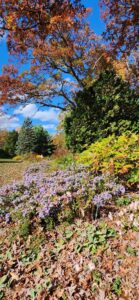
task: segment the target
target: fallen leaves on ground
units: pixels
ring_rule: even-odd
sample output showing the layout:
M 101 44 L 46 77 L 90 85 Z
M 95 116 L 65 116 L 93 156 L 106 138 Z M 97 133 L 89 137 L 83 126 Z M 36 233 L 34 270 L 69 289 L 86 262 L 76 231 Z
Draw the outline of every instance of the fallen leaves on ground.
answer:
M 3 235 L 1 235 L 0 246 L 0 299 L 12 300 L 17 299 L 29 299 L 43 300 L 47 299 L 54 300 L 59 299 L 63 300 L 67 299 L 104 300 L 139 300 L 139 249 L 139 233 L 138 229 L 139 219 L 139 202 L 137 199 L 127 206 L 121 207 L 110 215 L 104 216 L 96 221 L 84 221 L 79 219 L 70 225 L 64 224 L 60 225 L 54 230 L 44 232 L 38 227 L 34 233 L 25 241 L 16 236 L 13 242 L 8 236 L 11 229 L 10 224 L 5 228 L 3 227 Z M 42 234 L 43 236 L 42 242 L 36 244 Z

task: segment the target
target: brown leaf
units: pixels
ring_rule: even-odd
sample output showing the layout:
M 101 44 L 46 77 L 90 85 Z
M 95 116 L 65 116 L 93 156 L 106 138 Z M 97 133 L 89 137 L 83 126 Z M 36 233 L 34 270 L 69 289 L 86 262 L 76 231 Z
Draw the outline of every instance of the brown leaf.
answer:
M 20 278 L 19 277 L 16 273 L 12 272 L 10 272 L 10 273 L 12 280 L 20 281 L 19 280 Z
M 36 261 L 30 265 L 27 269 L 27 273 L 32 271 L 32 270 L 40 268 L 40 262 L 38 261 Z
M 46 300 L 48 298 L 46 298 L 48 295 L 46 290 L 42 290 L 37 299 L 38 300 Z
M 62 297 L 64 292 L 64 290 L 63 289 L 59 289 L 56 291 L 56 295 L 58 299 Z
M 100 291 L 99 289 L 99 294 L 97 298 L 97 300 L 105 300 L 105 291 L 101 289 Z

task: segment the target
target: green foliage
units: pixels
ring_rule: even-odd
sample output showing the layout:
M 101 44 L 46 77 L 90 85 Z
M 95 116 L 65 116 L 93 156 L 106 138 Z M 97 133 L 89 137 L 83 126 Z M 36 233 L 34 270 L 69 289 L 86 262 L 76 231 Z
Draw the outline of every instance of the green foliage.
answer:
M 19 231 L 20 229 L 20 235 L 25 239 L 27 239 L 28 235 L 29 237 L 30 231 L 30 220 L 27 218 L 26 217 L 22 223 L 21 223 L 20 227 Z
M 41 126 L 37 126 L 33 127 L 31 121 L 28 117 L 24 122 L 22 127 L 19 133 L 18 141 L 17 142 L 17 149 L 16 153 L 19 155 L 28 155 L 31 153 L 37 153 L 37 154 L 45 156 L 50 155 L 52 154 L 55 148 L 53 144 L 50 136 L 47 131 Z
M 33 129 L 32 122 L 29 118 L 26 118 L 23 124 L 19 133 L 17 144 L 17 148 L 16 152 L 19 156 L 20 155 L 27 153 L 34 152 L 35 147 L 36 143 L 36 141 L 35 134 Z
M 58 157 L 60 158 L 54 159 L 53 160 L 51 166 L 51 167 L 53 170 L 58 169 L 65 169 L 69 166 L 75 162 L 74 157 L 72 153 L 69 153 L 69 154 Z
M 9 157 L 14 157 L 16 152 L 16 145 L 18 138 L 18 132 L 14 130 L 14 131 L 8 133 L 8 134 L 5 140 L 4 145 L 4 151 L 8 153 Z
M 5 286 L 5 282 L 6 282 L 8 277 L 9 276 L 5 275 L 1 277 L 0 280 L 0 289 L 4 287 Z
M 135 249 L 129 245 L 126 250 L 128 254 L 130 254 L 132 256 L 136 256 L 137 254 L 137 253 L 136 249 Z
M 53 137 L 53 142 L 55 146 L 55 150 L 53 156 L 55 158 L 59 158 L 65 156 L 69 154 L 69 150 L 67 148 L 65 141 L 65 134 L 62 132 L 57 132 Z
M 120 296 L 122 291 L 121 288 L 121 286 L 122 282 L 120 277 L 117 277 L 114 281 L 112 286 L 112 290 L 116 295 Z
M 119 206 L 128 205 L 133 201 L 129 198 L 127 197 L 121 197 L 117 199 L 116 202 L 116 204 Z
M 73 237 L 74 233 L 74 232 L 68 229 L 66 229 L 65 232 L 65 236 L 67 241 L 71 239 Z
M 98 286 L 101 282 L 102 276 L 100 272 L 98 271 L 94 271 L 93 274 L 93 280 Z
M 56 160 L 57 164 L 59 167 L 60 168 L 65 168 L 69 166 L 73 163 L 74 159 L 72 154 L 67 154 L 69 155 L 63 156 L 61 157 Z
M 35 126 L 34 129 L 36 140 L 34 150 L 34 152 L 38 154 L 42 154 L 44 156 L 51 155 L 53 152 L 55 148 L 53 144 L 50 136 L 47 131 L 48 130 L 43 130 L 45 129 L 41 126 Z
M 9 156 L 7 152 L 5 150 L 1 149 L 0 150 L 0 158 L 5 159 L 5 158 L 9 158 Z
M 139 169 L 135 170 L 132 170 L 134 171 L 130 173 L 127 177 L 127 181 L 128 185 L 132 187 L 133 186 L 137 186 L 138 188 L 139 182 Z
M 52 216 L 48 216 L 42 221 L 44 222 L 42 222 L 44 226 L 47 230 L 51 230 L 55 228 L 56 224 L 56 218 L 52 217 L 54 216 L 50 217 Z
M 93 142 L 101 138 L 107 137 L 112 134 L 119 135 L 129 130 L 138 133 L 139 131 L 138 110 L 139 112 L 139 98 L 124 80 L 113 72 L 107 71 L 100 75 L 99 79 L 94 82 L 89 88 L 79 92 L 78 93 L 75 99 L 76 104 L 76 108 L 67 115 L 65 119 L 65 126 L 66 140 L 68 148 L 80 152 Z
M 59 213 L 58 218 L 59 222 L 61 223 L 65 222 L 63 223 L 69 224 L 73 223 L 73 221 L 75 218 L 76 214 L 76 210 L 74 209 L 74 205 L 69 205 L 71 206 L 64 207 L 64 209 Z
M 81 252 L 86 249 L 87 250 L 89 250 L 93 254 L 97 253 L 98 249 L 103 249 L 103 250 L 107 248 L 107 241 L 111 238 L 115 237 L 116 233 L 116 231 L 112 228 L 110 228 L 107 226 L 108 225 L 103 223 L 96 227 L 90 224 L 86 226 L 84 231 L 80 232 L 79 233 L 77 229 L 77 243 L 76 250 L 77 252 Z M 80 243 L 80 239 L 81 237 L 83 238 L 84 236 L 84 243 Z
M 27 240 L 28 236 L 30 235 L 31 229 L 31 223 L 29 218 L 27 217 L 23 218 L 23 217 L 20 212 L 16 212 L 18 213 L 14 216 L 12 216 L 14 221 L 14 217 L 16 222 L 18 219 L 18 222 L 16 226 L 16 227 L 11 228 L 11 232 L 9 236 L 10 236 L 10 241 L 13 242 L 16 238 L 18 234 L 23 240 Z
M 77 158 L 78 163 L 81 163 L 91 167 L 91 168 L 95 173 L 104 172 L 108 172 L 112 174 L 121 175 L 126 175 L 138 169 L 139 163 L 139 150 L 138 135 L 137 135 L 133 133 L 128 133 L 130 134 L 124 134 L 118 137 L 116 137 L 113 135 L 96 142 L 89 147 L 89 148 L 79 155 L 78 160 Z

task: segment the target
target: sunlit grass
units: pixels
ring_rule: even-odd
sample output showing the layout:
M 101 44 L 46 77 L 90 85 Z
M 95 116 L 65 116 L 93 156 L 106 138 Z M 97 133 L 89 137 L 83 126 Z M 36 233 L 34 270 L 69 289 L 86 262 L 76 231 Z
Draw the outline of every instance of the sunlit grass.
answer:
M 32 163 L 28 161 L 18 162 L 12 161 L 14 160 L 1 159 L 0 162 L 0 186 L 13 182 L 15 180 L 21 180 L 22 178 L 23 173 L 27 167 L 28 166 Z

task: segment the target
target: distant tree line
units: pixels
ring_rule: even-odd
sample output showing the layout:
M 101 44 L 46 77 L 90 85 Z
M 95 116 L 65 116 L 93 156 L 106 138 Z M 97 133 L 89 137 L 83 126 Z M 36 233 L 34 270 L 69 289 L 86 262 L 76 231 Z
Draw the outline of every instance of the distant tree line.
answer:
M 41 126 L 33 126 L 32 121 L 28 118 L 25 120 L 19 132 L 13 131 L 7 133 L 3 131 L 0 135 L 0 157 L 7 155 L 11 157 L 28 153 L 34 153 L 41 154 L 44 156 L 51 155 L 55 149 L 54 143 L 58 146 L 55 152 L 56 156 L 62 155 L 68 153 L 66 147 L 75 152 L 80 152 L 87 148 L 91 144 L 97 140 L 108 137 L 110 135 L 114 134 L 118 136 L 128 131 L 139 133 L 139 99 L 138 92 L 134 89 L 118 74 L 114 71 L 107 70 L 107 71 L 101 73 L 97 79 L 92 82 L 88 88 L 85 88 L 78 92 L 74 99 L 76 105 L 72 110 L 72 108 L 62 116 L 59 127 L 59 134 L 55 135 L 53 142 L 47 131 Z
M 1 131 L 0 134 L 0 157 L 3 158 L 7 158 L 7 157 L 11 158 L 15 156 L 16 155 L 21 155 L 29 153 L 34 153 L 39 154 L 45 156 L 50 156 L 53 152 L 55 148 L 51 137 L 47 131 L 41 125 L 35 126 L 32 125 L 32 120 L 31 122 L 30 118 L 26 118 L 19 132 L 15 131 L 15 130 L 7 132 L 5 131 Z

